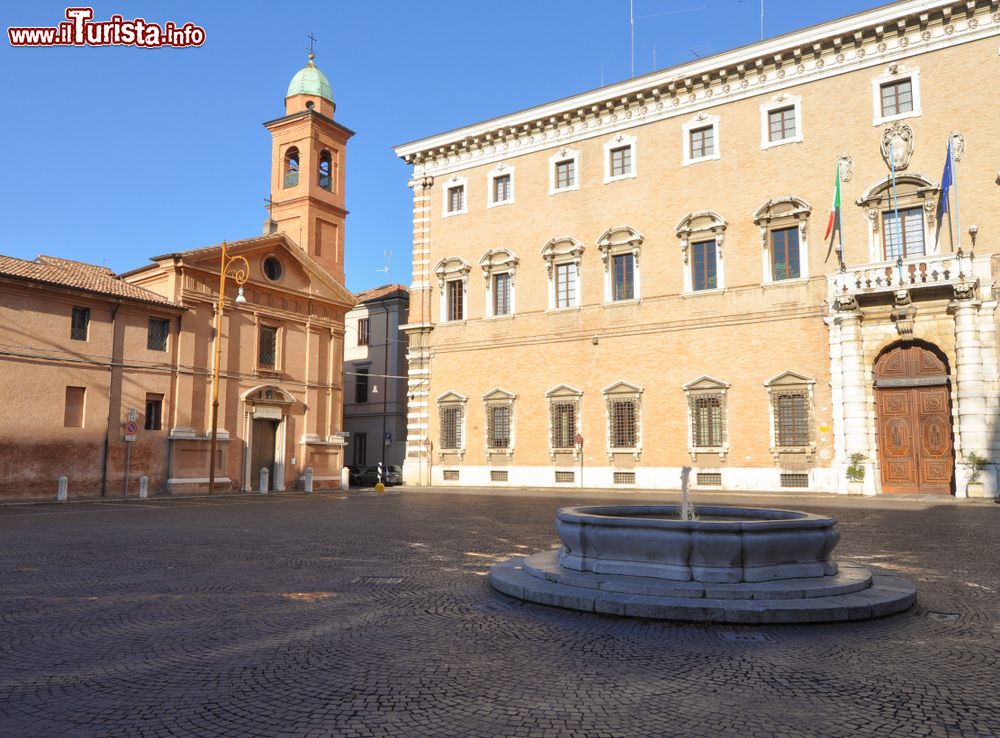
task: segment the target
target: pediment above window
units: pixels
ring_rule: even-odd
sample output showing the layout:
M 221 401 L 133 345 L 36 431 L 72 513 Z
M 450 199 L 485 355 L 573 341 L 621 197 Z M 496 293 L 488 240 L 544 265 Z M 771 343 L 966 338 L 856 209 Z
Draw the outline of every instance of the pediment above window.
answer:
M 602 390 L 604 396 L 634 396 L 642 393 L 643 389 L 636 385 L 626 381 L 620 381 Z
M 575 259 L 581 256 L 585 249 L 584 245 L 579 241 L 572 237 L 568 236 L 563 236 L 551 240 L 543 246 L 540 252 L 541 256 L 548 262 L 563 257 L 571 258 Z
M 443 289 L 444 282 L 449 279 L 462 278 L 466 278 L 472 268 L 465 260 L 460 257 L 454 256 L 452 257 L 447 257 L 438 262 L 434 268 L 434 272 L 438 278 L 439 284 Z
M 564 398 L 578 398 L 582 396 L 583 391 L 565 384 L 561 384 L 552 388 L 545 393 L 546 397 L 551 399 Z
M 727 222 L 721 215 L 714 211 L 700 211 L 689 213 L 675 226 L 675 232 L 678 238 L 687 239 L 701 235 L 715 234 L 718 238 L 723 234 L 727 226 Z
M 911 199 L 916 198 L 923 199 L 936 197 L 941 188 L 922 174 L 913 173 L 896 175 L 896 188 L 895 198 L 900 199 L 907 198 Z M 893 199 L 893 185 L 892 176 L 890 175 L 873 184 L 856 200 L 856 204 L 863 207 L 870 207 L 889 206 Z
M 601 235 L 597 242 L 603 260 L 607 262 L 609 254 L 631 251 L 637 256 L 644 237 L 642 233 L 628 225 L 622 225 L 610 228 Z
M 448 391 L 436 398 L 436 402 L 439 404 L 459 404 L 467 402 L 468 398 L 454 391 Z
M 492 249 L 487 251 L 479 261 L 479 266 L 484 270 L 484 275 L 488 280 L 492 272 L 501 270 L 508 271 L 512 271 L 519 264 L 519 257 L 508 249 Z
M 764 386 L 774 389 L 785 387 L 801 387 L 805 385 L 814 385 L 816 380 L 791 371 L 786 371 L 764 382 Z
M 710 391 L 723 391 L 729 388 L 730 384 L 719 379 L 706 375 L 702 376 L 682 386 L 682 389 L 687 392 Z
M 279 404 L 288 405 L 294 404 L 295 400 L 294 396 L 285 390 L 275 385 L 259 385 L 242 394 L 241 398 L 244 402 L 251 403 Z
M 754 222 L 759 226 L 768 225 L 771 221 L 784 220 L 793 220 L 798 221 L 803 220 L 811 214 L 811 206 L 805 201 L 792 195 L 769 200 L 754 213 Z
M 498 387 L 481 396 L 484 402 L 511 402 L 516 399 L 516 395 L 501 388 Z

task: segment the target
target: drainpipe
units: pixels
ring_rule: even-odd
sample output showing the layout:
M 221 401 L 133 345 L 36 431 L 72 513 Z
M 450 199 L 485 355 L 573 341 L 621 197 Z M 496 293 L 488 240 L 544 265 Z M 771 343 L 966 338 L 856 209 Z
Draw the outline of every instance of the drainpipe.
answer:
M 112 395 L 116 357 L 114 351 L 116 336 L 116 316 L 122 301 L 118 300 L 111 312 L 111 338 L 112 352 L 109 370 L 108 399 L 108 415 L 103 450 L 101 484 L 100 497 L 106 496 L 107 483 L 108 461 L 113 408 L 112 403 Z

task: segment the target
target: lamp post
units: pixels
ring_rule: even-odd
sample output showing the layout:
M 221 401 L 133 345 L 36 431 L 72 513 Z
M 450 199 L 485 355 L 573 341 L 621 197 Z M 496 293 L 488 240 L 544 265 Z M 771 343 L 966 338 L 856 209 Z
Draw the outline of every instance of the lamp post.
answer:
M 217 441 L 217 435 L 221 354 L 221 332 L 225 301 L 225 288 L 227 276 L 231 276 L 239 287 L 235 301 L 238 305 L 246 303 L 242 285 L 247 282 L 249 274 L 249 265 L 245 257 L 239 255 L 230 257 L 227 252 L 227 245 L 224 240 L 221 251 L 220 282 L 216 313 L 215 336 L 215 348 L 212 391 L 211 435 L 209 467 L 209 480 L 208 491 L 209 495 L 214 494 L 215 472 L 215 460 Z M 232 268 L 234 262 L 242 262 L 242 267 Z

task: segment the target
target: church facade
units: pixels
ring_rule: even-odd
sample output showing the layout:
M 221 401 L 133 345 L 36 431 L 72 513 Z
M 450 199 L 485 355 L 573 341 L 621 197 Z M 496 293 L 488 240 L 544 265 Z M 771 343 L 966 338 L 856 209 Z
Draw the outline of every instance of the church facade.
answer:
M 316 488 L 339 486 L 343 464 L 343 346 L 345 314 L 356 302 L 344 285 L 344 167 L 347 141 L 353 133 L 334 120 L 333 90 L 311 58 L 294 77 L 285 96 L 285 115 L 264 124 L 273 136 L 270 211 L 261 236 L 153 257 L 150 265 L 117 276 L 104 268 L 44 256 L 30 262 L 0 256 L 0 311 L 9 317 L 0 323 L 0 341 L 19 350 L 0 356 L 8 412 L 0 422 L 0 493 L 5 498 L 55 498 L 59 477 L 66 477 L 69 497 L 137 495 L 140 476 L 148 479 L 148 493 L 188 494 L 206 492 L 211 474 L 213 384 L 218 350 L 218 405 L 214 463 L 215 491 L 265 491 L 302 486 L 307 468 Z
M 993 496 L 999 443 L 995 281 L 1000 258 L 997 242 L 1000 141 L 993 130 L 999 106 L 989 91 L 999 70 L 1000 11 L 989 1 L 907 0 L 400 146 L 395 151 L 412 169 L 414 243 L 409 325 L 409 413 L 405 480 L 424 485 L 677 488 L 682 466 L 693 466 L 696 486 L 706 490 L 793 490 Z

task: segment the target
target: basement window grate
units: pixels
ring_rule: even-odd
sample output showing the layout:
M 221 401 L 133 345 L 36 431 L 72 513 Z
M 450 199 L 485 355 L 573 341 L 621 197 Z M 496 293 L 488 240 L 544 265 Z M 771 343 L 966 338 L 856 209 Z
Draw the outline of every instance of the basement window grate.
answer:
M 700 486 L 721 486 L 722 482 L 721 473 L 698 472 L 696 476 L 696 483 Z
M 491 482 L 508 482 L 508 471 L 504 470 L 491 470 L 490 474 L 490 478 Z
M 460 475 L 459 470 L 447 469 L 443 471 L 443 477 L 444 481 L 459 481 Z
M 573 483 L 575 480 L 575 473 L 571 471 L 555 471 L 555 483 Z
M 795 488 L 809 488 L 809 477 L 807 473 L 782 473 L 780 476 L 782 487 Z
M 613 483 L 621 485 L 635 485 L 636 479 L 635 472 L 623 472 L 617 471 L 613 473 Z

